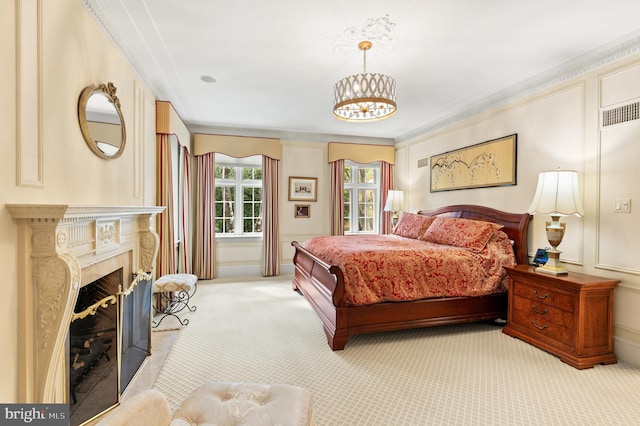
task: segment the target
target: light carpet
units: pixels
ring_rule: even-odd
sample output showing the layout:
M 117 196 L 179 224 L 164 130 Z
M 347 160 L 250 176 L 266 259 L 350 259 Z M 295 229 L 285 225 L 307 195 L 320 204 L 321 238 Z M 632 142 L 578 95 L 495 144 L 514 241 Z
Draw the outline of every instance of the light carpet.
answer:
M 580 371 L 563 363 L 557 358 L 526 343 L 503 334 L 500 327 L 486 324 L 464 324 L 350 337 L 345 350 L 333 352 L 328 347 L 321 323 L 304 298 L 292 290 L 290 280 L 265 280 L 239 283 L 209 283 L 200 280 L 195 300 L 198 310 L 190 319 L 190 324 L 180 331 L 154 386 L 168 397 L 173 412 L 195 387 L 206 381 L 230 381 L 268 383 L 288 383 L 309 389 L 314 396 L 314 416 L 318 426 L 349 425 L 624 425 L 638 424 L 640 417 L 640 368 L 622 362 Z

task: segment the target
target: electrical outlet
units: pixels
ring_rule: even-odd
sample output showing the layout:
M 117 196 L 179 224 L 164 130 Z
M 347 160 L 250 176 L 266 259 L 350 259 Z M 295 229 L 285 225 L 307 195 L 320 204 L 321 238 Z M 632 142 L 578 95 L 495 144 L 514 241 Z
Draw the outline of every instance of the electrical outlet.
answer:
M 631 199 L 616 199 L 614 205 L 614 213 L 630 213 L 631 211 Z

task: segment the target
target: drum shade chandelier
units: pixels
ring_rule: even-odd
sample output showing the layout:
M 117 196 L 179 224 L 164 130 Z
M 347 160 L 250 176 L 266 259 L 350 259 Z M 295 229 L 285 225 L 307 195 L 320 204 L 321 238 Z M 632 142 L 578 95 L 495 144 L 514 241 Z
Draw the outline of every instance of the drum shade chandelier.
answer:
M 334 87 L 334 106 L 333 113 L 336 118 L 349 122 L 365 122 L 381 120 L 392 116 L 396 111 L 396 81 L 388 75 L 366 72 L 366 53 L 372 46 L 371 41 L 363 41 L 358 44 L 358 48 L 363 51 L 363 73 L 348 76 L 338 81 Z

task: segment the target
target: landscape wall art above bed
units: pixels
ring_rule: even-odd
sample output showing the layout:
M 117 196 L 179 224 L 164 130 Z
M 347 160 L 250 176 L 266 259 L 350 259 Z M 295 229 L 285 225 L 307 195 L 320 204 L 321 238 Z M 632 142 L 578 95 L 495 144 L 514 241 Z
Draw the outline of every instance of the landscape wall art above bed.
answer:
M 436 155 L 431 157 L 430 161 L 431 173 L 431 180 L 430 191 L 434 192 L 463 189 L 516 185 L 517 133 L 507 136 Z

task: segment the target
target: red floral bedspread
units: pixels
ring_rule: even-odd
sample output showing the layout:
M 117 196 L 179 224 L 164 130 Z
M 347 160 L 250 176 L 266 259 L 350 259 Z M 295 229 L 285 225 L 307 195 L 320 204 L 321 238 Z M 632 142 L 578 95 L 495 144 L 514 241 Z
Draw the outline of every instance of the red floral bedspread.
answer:
M 507 291 L 507 277 L 503 266 L 515 266 L 515 257 L 508 237 L 501 231 L 494 234 L 482 252 L 393 235 L 365 235 L 318 237 L 307 240 L 303 244 L 306 249 L 329 264 L 339 266 L 344 273 L 345 285 L 345 304 L 350 305 L 365 305 L 388 301 L 404 301 L 447 296 L 478 296 Z

